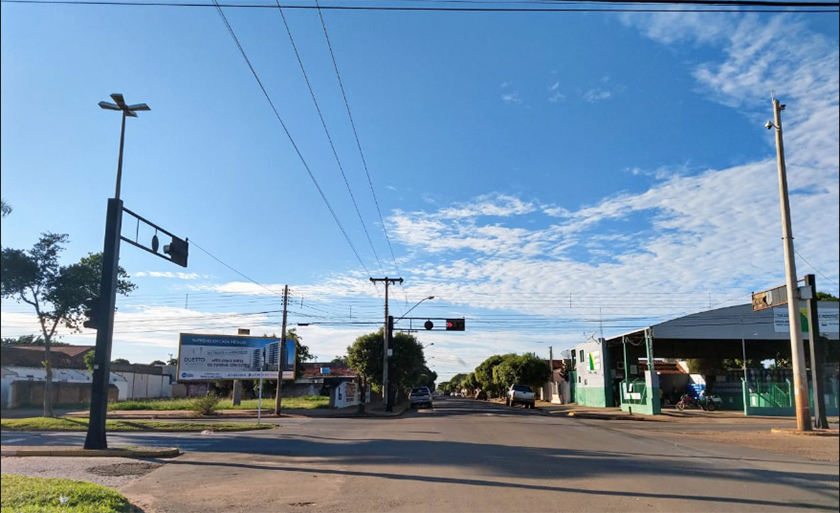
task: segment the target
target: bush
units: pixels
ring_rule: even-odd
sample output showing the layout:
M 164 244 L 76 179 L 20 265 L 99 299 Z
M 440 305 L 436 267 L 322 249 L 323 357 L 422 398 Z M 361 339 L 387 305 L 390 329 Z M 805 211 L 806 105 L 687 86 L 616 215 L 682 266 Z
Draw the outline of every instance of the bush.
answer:
M 201 415 L 213 415 L 221 399 L 218 396 L 211 394 L 197 398 L 193 402 L 192 409 Z

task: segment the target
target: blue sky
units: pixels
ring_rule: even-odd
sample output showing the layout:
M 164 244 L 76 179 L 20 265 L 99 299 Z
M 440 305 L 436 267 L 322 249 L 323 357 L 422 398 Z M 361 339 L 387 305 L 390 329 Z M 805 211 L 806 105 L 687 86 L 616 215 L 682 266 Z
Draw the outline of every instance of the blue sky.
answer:
M 389 249 L 346 111 L 316 10 L 285 10 L 286 18 L 374 248 L 369 243 L 326 138 L 277 9 L 225 9 L 225 14 L 314 175 L 362 259 L 361 264 L 345 240 L 214 9 L 2 4 L 2 195 L 15 209 L 2 225 L 2 247 L 29 248 L 44 231 L 70 234 L 64 262 L 101 250 L 106 199 L 113 194 L 120 116 L 96 107 L 112 93 L 123 93 L 128 103 L 147 102 L 153 110 L 127 122 L 123 191 L 125 206 L 193 242 L 187 270 L 123 244 L 121 261 L 139 287 L 132 296 L 119 299 L 113 355 L 142 363 L 176 354 L 178 332 L 235 333 L 237 327 L 279 334 L 282 284 L 292 286 L 291 323 L 310 322 L 297 330 L 319 359 L 332 359 L 365 332 L 382 319 L 383 288 L 371 286 L 368 276 L 403 276 L 405 283 L 392 289 L 392 311 L 397 317 L 425 296 L 436 296 L 411 312 L 419 317 L 467 316 L 466 333 L 418 333 L 441 377 L 468 371 L 492 353 L 566 349 L 597 329 L 611 335 L 702 309 L 748 302 L 750 293 L 784 283 L 774 136 L 762 126 L 771 115 L 770 89 L 785 103 L 785 138 L 799 276 L 814 272 L 820 289 L 838 295 L 840 257 L 838 133 L 838 14 L 672 13 L 480 13 L 324 11 L 324 17 L 395 260 Z M 2 336 L 36 332 L 30 308 L 3 299 Z M 93 333 L 63 334 L 65 342 L 93 344 Z M 258 284 L 250 282 L 199 249 L 196 244 Z

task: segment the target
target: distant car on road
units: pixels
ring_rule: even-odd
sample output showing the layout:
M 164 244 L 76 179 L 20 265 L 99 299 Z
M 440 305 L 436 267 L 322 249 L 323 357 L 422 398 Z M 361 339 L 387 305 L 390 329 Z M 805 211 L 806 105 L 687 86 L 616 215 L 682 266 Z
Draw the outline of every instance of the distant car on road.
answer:
M 525 385 L 514 384 L 509 388 L 506 400 L 507 406 L 514 406 L 517 404 L 523 404 L 526 408 L 535 409 L 535 395 L 529 386 Z
M 432 395 L 428 387 L 423 386 L 413 388 L 409 394 L 410 408 L 415 408 L 423 406 L 433 407 Z

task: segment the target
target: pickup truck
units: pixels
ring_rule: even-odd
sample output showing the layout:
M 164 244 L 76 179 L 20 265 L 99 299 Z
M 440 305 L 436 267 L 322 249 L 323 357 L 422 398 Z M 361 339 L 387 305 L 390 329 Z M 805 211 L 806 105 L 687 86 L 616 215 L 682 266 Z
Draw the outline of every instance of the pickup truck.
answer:
M 511 386 L 507 393 L 506 402 L 507 406 L 514 406 L 517 404 L 523 404 L 527 408 L 533 409 L 535 406 L 535 395 L 529 386 L 516 384 Z

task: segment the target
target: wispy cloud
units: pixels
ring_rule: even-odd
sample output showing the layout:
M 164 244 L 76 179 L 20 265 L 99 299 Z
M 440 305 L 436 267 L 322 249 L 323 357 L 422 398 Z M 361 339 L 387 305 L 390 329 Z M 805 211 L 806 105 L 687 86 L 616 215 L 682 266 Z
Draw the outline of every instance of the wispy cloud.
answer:
M 507 103 L 521 104 L 522 100 L 519 95 L 518 91 L 514 91 L 503 95 L 501 97 L 504 102 Z
M 133 273 L 133 276 L 138 277 L 167 278 L 185 280 L 195 280 L 201 278 L 209 278 L 209 275 L 200 275 L 196 273 L 172 272 L 168 271 L 164 272 L 156 271 L 138 271 Z
M 589 103 L 593 103 L 606 100 L 612 98 L 612 92 L 598 88 L 594 88 L 587 91 L 582 95 L 583 99 Z

